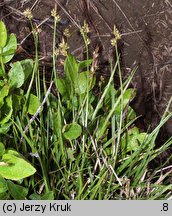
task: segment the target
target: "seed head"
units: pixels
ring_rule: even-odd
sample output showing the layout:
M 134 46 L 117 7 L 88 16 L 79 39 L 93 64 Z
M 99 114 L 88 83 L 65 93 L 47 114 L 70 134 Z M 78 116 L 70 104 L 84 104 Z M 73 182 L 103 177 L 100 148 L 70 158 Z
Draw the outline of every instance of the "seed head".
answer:
M 71 36 L 70 35 L 69 29 L 65 29 L 63 33 L 65 37 L 66 36 L 67 38 Z
M 84 21 L 84 25 L 82 26 L 80 32 L 81 30 L 82 35 L 83 33 L 88 34 L 90 31 L 88 24 L 87 25 L 86 21 Z
M 54 17 L 55 21 L 58 22 L 59 22 L 61 18 L 57 13 L 57 8 L 55 7 L 51 12 L 51 16 Z
M 62 38 L 62 41 L 59 45 L 60 52 L 63 56 L 67 56 L 67 51 L 69 48 L 68 44 L 65 42 L 64 38 Z
M 111 41 L 112 46 L 116 46 L 118 40 L 121 39 L 121 33 L 120 35 L 119 31 L 115 25 L 114 26 L 114 32 L 113 30 L 114 37 Z
M 33 17 L 33 16 L 32 12 L 30 8 L 27 8 L 23 13 L 25 17 L 27 17 L 30 21 Z
M 55 56 L 57 57 L 60 53 L 59 47 L 58 49 L 56 46 L 54 53 Z

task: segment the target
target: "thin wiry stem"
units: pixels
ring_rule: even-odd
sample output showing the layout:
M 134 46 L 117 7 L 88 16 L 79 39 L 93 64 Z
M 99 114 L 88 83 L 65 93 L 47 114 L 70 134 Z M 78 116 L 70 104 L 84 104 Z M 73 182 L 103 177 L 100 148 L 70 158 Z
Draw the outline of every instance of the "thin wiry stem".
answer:
M 36 118 L 41 111 L 42 108 L 46 102 L 47 98 L 49 95 L 50 94 L 53 83 L 53 80 L 50 84 L 50 85 L 43 100 L 41 104 L 38 108 L 36 112 L 30 120 L 29 123 L 25 128 L 23 132 L 25 134 L 26 134 L 29 128 L 29 126 Z M 20 140 L 20 143 L 22 143 L 23 139 L 23 135 Z
M 74 25 L 78 28 L 81 29 L 81 27 L 75 20 L 71 15 L 70 13 L 69 15 L 69 13 L 61 3 L 57 0 L 55 0 L 55 1 L 64 12 L 69 18 Z

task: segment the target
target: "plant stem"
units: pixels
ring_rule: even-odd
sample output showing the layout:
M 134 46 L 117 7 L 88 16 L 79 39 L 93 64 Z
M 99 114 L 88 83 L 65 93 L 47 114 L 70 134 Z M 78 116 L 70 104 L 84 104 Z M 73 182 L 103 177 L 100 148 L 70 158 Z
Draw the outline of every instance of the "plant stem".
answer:
M 3 49 L 1 47 L 0 50 L 0 58 L 1 66 L 4 78 L 5 77 L 6 77 L 5 67 L 4 64 L 2 54 Z

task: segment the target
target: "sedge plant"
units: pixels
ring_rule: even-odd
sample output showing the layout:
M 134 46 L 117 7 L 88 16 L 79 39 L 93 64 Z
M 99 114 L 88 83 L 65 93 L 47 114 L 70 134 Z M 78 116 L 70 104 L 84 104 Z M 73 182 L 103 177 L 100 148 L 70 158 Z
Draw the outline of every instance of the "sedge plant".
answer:
M 111 61 L 110 77 L 108 80 L 101 77 L 99 84 L 96 75 L 96 64 L 97 60 L 96 49 L 91 59 L 88 53 L 89 49 L 89 31 L 88 26 L 85 22 L 81 30 L 81 35 L 85 44 L 86 50 L 86 59 L 81 61 L 69 53 L 67 42 L 63 39 L 58 48 L 56 46 L 56 33 L 59 18 L 56 7 L 51 14 L 54 18 L 53 53 L 53 65 L 50 82 L 46 81 L 45 74 L 48 71 L 43 70 L 43 80 L 40 80 L 38 55 L 37 50 L 38 41 L 37 32 L 32 24 L 36 51 L 36 57 L 33 63 L 32 72 L 29 79 L 30 81 L 22 90 L 24 95 L 23 104 L 18 105 L 18 109 L 10 115 L 11 125 L 5 133 L 4 140 L 11 134 L 13 138 L 7 145 L 12 148 L 12 141 L 15 141 L 15 147 L 22 155 L 26 155 L 32 166 L 37 169 L 34 175 L 21 178 L 19 182 L 10 181 L 11 185 L 15 184 L 20 190 L 23 198 L 28 199 L 74 199 L 78 200 L 107 199 L 168 199 L 171 195 L 171 186 L 168 182 L 169 173 L 164 174 L 164 178 L 159 170 L 167 168 L 165 163 L 163 168 L 157 167 L 154 171 L 149 167 L 149 163 L 160 154 L 171 146 L 172 139 L 167 140 L 160 148 L 155 148 L 156 138 L 160 129 L 166 121 L 170 118 L 172 114 L 166 111 L 159 125 L 150 133 L 146 132 L 142 132 L 136 127 L 135 122 L 138 117 L 130 105 L 131 100 L 135 97 L 136 91 L 129 87 L 134 74 L 137 73 L 137 68 L 133 70 L 126 80 L 123 80 L 117 43 L 121 36 L 116 27 L 114 29 L 114 37 L 111 42 L 116 52 L 116 60 L 113 66 Z M 56 70 L 56 64 L 59 54 L 64 56 L 64 77 L 59 76 Z M 8 189 L 2 192 L 9 198 L 20 199 L 21 197 L 13 192 L 8 193 Z M 119 88 L 114 88 L 114 76 L 119 75 Z M 5 75 L 3 66 L 1 62 L 1 73 Z M 2 176 L 1 182 L 6 182 L 6 177 Z M 32 23 L 32 15 L 29 18 Z M 95 94 L 95 88 L 99 90 Z

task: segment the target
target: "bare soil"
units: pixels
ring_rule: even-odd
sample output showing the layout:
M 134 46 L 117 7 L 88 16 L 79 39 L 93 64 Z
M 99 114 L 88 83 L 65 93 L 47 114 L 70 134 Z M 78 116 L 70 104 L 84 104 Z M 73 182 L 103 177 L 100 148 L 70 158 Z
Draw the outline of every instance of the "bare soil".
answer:
M 131 86 L 137 89 L 137 97 L 132 104 L 138 115 L 142 115 L 142 119 L 140 127 L 145 131 L 150 124 L 152 130 L 158 123 L 172 94 L 172 0 L 166 0 L 162 1 L 158 0 L 92 0 L 1 0 L 0 7 L 0 16 L 5 22 L 10 32 L 16 33 L 17 35 L 19 46 L 17 58 L 30 57 L 34 57 L 34 48 L 30 25 L 28 21 L 23 15 L 23 11 L 28 7 L 32 9 L 35 24 L 40 28 L 39 38 L 40 64 L 51 66 L 53 25 L 53 19 L 50 15 L 55 3 L 57 3 L 61 20 L 58 26 L 57 35 L 57 45 L 63 37 L 63 32 L 67 27 L 71 34 L 68 42 L 70 47 L 70 52 L 75 55 L 80 59 L 84 58 L 84 46 L 79 29 L 83 24 L 85 19 L 91 28 L 90 36 L 91 41 L 90 56 L 97 45 L 100 47 L 99 60 L 99 66 L 98 73 L 109 77 L 109 58 L 114 57 L 112 47 L 110 43 L 114 25 L 116 25 L 122 34 L 122 39 L 119 43 L 119 49 L 121 53 L 123 76 L 126 77 L 136 65 L 138 67 L 137 72 Z M 172 136 L 172 120 L 170 120 L 164 128 L 166 135 Z

